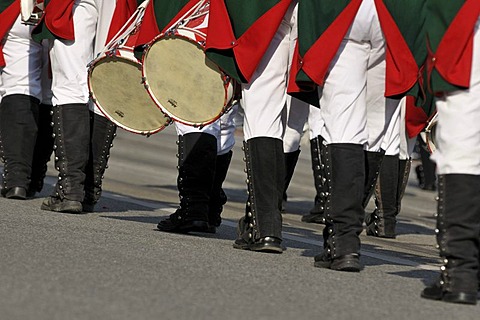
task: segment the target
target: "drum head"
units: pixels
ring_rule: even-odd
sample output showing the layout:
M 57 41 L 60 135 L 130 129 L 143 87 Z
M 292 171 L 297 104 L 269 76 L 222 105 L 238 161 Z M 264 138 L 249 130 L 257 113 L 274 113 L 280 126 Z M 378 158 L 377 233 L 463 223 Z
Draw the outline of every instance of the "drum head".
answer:
M 89 71 L 89 85 L 92 97 L 95 103 L 104 114 L 117 125 L 126 130 L 136 133 L 148 135 L 155 133 L 163 129 L 170 123 L 170 119 L 157 107 L 147 93 L 142 82 L 141 64 L 128 58 L 117 56 L 107 56 L 98 60 Z
M 147 50 L 143 62 L 143 74 L 146 80 L 147 88 L 153 99 L 162 110 L 173 119 L 188 125 L 204 125 L 214 121 L 220 117 L 227 100 L 227 96 L 221 72 L 216 65 L 206 58 L 201 46 L 192 40 L 177 36 L 168 36 L 157 39 Z

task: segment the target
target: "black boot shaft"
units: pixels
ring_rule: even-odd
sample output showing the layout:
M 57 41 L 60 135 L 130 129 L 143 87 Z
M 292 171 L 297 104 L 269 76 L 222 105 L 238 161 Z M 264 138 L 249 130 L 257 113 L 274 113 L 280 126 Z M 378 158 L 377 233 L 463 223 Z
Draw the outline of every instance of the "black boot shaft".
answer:
M 480 242 L 480 192 L 480 175 L 455 174 L 439 175 L 439 196 L 436 234 L 441 256 L 444 260 L 444 265 L 442 269 L 443 285 L 444 290 L 450 292 L 465 292 L 476 293 L 478 286 L 479 254 Z
M 302 221 L 310 223 L 318 223 L 322 224 L 325 223 L 324 213 L 326 200 L 329 191 L 326 176 L 323 155 L 325 147 L 323 144 L 324 138 L 320 136 L 310 140 L 311 163 L 314 181 L 314 185 L 316 192 L 314 200 L 314 205 L 310 212 L 302 217 Z
M 208 204 L 210 200 L 210 194 L 212 190 L 216 162 L 217 146 L 216 138 L 212 135 L 204 133 L 189 133 L 179 137 L 179 173 L 177 181 L 180 196 L 181 206 L 194 214 L 202 217 L 206 217 L 208 212 Z
M 364 188 L 363 207 L 366 208 L 374 191 L 376 183 L 378 177 L 385 152 L 386 151 L 382 150 L 378 152 L 363 151 L 365 152 L 365 179 Z
M 93 206 L 99 201 L 102 191 L 102 183 L 110 155 L 110 150 L 113 146 L 113 141 L 116 135 L 117 126 L 110 120 L 93 112 L 90 112 L 91 133 L 90 138 L 90 151 L 88 163 L 86 169 L 85 188 L 85 194 L 84 205 L 93 210 Z
M 296 165 L 298 161 L 299 155 L 301 151 L 300 152 L 300 149 L 295 151 L 287 153 L 284 153 L 285 165 L 285 180 L 283 196 L 283 200 L 287 201 L 287 190 L 288 188 L 294 173 Z
M 44 181 L 48 167 L 47 165 L 51 158 L 53 151 L 54 140 L 53 133 L 52 113 L 53 114 L 51 105 L 40 104 L 39 111 L 38 132 L 34 150 L 32 166 L 31 182 L 29 188 L 29 194 L 33 196 L 35 192 L 39 192 L 43 189 Z
M 14 187 L 20 187 L 26 190 L 30 184 L 34 146 L 37 138 L 39 110 L 39 100 L 27 95 L 16 94 L 5 96 L 2 100 L 0 107 L 0 138 L 1 154 L 4 166 L 2 194 Z
M 209 223 L 216 227 L 220 226 L 221 222 L 221 213 L 223 209 L 223 205 L 227 202 L 227 197 L 222 187 L 224 181 L 225 181 L 233 154 L 234 152 L 230 151 L 225 154 L 221 155 L 217 155 L 216 159 L 215 172 L 213 181 L 212 186 L 212 190 L 210 194 L 209 205 Z
M 399 160 L 398 155 L 385 155 L 381 165 L 379 176 L 376 183 L 375 192 L 375 201 L 376 209 L 366 218 L 367 230 L 367 234 L 380 237 L 393 238 L 395 237 L 396 217 L 398 213 L 398 201 L 397 197 L 399 194 L 397 189 L 399 186 Z
M 399 160 L 399 175 L 397 191 L 397 213 L 398 215 L 401 211 L 401 203 L 405 193 L 408 182 L 411 169 L 412 160 L 410 158 L 408 159 L 403 159 Z
M 438 186 L 439 194 L 436 236 L 443 264 L 440 276 L 434 283 L 423 290 L 421 296 L 427 299 L 473 305 L 477 303 L 477 292 L 479 288 L 480 276 L 479 268 L 480 234 L 480 188 L 480 175 L 458 174 L 438 175 Z
M 364 213 L 362 202 L 364 195 L 365 169 L 365 159 L 362 145 L 343 143 L 327 144 L 325 153 L 327 177 L 330 192 L 327 198 L 325 214 L 326 220 L 326 226 L 323 231 L 324 237 L 324 245 L 326 250 L 333 259 L 348 254 L 355 253 L 359 253 L 360 247 L 360 241 L 359 236 L 363 229 L 362 225 Z
M 283 149 L 283 142 L 278 139 L 266 137 L 258 137 L 251 139 L 244 143 L 244 147 L 247 177 L 247 185 L 249 196 L 245 218 L 247 229 L 242 231 L 242 237 L 248 241 L 256 241 L 266 237 L 270 237 L 281 239 L 282 223 L 281 209 L 285 178 L 285 163 Z
M 55 167 L 59 173 L 54 195 L 56 198 L 82 202 L 84 198 L 84 187 L 86 166 L 88 162 L 89 156 L 90 126 L 90 117 L 88 108 L 86 104 L 67 104 L 53 107 L 53 117 L 55 141 L 54 140 L 55 160 Z
M 213 233 L 209 221 L 209 204 L 214 180 L 217 152 L 217 139 L 212 135 L 205 133 L 189 133 L 179 137 L 178 146 L 178 170 L 177 185 L 179 193 L 180 205 L 176 212 L 172 214 L 167 218 L 159 222 L 157 228 L 162 231 L 183 233 L 192 231 Z

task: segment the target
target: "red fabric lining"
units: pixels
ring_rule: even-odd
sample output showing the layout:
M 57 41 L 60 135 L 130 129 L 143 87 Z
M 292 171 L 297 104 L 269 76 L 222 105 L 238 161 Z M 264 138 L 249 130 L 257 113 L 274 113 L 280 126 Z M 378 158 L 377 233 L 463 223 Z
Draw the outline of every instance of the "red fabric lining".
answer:
M 470 82 L 473 53 L 473 47 L 474 27 L 480 15 L 480 1 L 476 0 L 467 0 L 447 30 L 440 43 L 437 50 L 429 60 L 429 70 L 435 67 L 445 80 L 454 85 L 467 88 L 470 86 Z
M 382 0 L 375 0 L 380 23 L 385 37 L 387 46 L 386 51 L 386 73 L 385 96 L 396 96 L 405 93 L 415 85 L 419 76 L 419 69 L 412 53 L 399 29 Z
M 0 21 L 3 21 L 0 25 L 0 40 L 3 39 L 14 23 L 20 13 L 20 0 L 15 1 L 3 11 L 0 15 Z M 3 52 L 3 45 L 4 47 L 3 41 L 0 41 L 0 67 L 5 67 L 6 63 L 4 59 Z

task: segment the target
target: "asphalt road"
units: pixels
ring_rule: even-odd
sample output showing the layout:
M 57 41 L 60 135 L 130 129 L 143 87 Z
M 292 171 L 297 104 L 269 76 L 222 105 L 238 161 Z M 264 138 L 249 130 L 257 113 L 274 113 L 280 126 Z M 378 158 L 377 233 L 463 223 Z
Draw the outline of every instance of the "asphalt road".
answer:
M 362 262 L 365 268 L 359 273 L 343 273 L 313 267 L 313 256 L 321 252 L 321 226 L 302 223 L 299 218 L 311 208 L 314 192 L 308 143 L 303 145 L 297 169 L 288 192 L 289 200 L 284 218 L 284 240 L 287 250 L 281 255 L 266 254 L 237 250 L 232 248 L 237 220 L 242 216 L 246 194 L 241 131 L 238 132 L 232 165 L 224 185 L 229 201 L 225 207 L 223 224 L 214 235 L 197 234 L 183 235 L 164 233 L 155 230 L 159 220 L 174 211 L 178 201 L 176 186 L 176 138 L 174 129 L 170 127 L 148 138 L 120 130 L 115 142 L 104 183 L 105 191 L 97 212 L 85 215 L 60 214 L 40 210 L 41 199 L 50 193 L 55 182 L 55 171 L 50 168 L 45 189 L 37 198 L 25 201 L 0 199 L 0 320 L 46 319 L 341 319 L 478 319 L 480 306 L 464 306 L 420 299 L 420 293 L 425 285 L 436 278 L 439 262 L 434 236 L 435 193 L 418 189 L 412 173 L 399 218 L 398 239 L 380 239 L 362 236 Z

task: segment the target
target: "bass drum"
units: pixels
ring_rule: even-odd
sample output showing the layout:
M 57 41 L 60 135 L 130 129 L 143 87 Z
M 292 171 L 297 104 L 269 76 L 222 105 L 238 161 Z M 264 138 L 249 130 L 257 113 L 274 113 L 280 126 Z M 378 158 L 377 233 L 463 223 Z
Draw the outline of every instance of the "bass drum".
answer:
M 107 118 L 123 129 L 135 133 L 149 136 L 162 130 L 171 123 L 171 119 L 160 110 L 152 101 L 148 94 L 146 93 L 142 79 L 142 65 L 137 61 L 130 58 L 117 55 L 108 55 L 100 58 L 92 63 L 89 69 L 88 78 L 88 84 L 91 97 L 93 101 Z
M 182 19 L 182 25 L 165 34 L 161 34 L 147 46 L 142 60 L 143 70 L 142 74 L 145 80 L 145 87 L 153 100 L 159 108 L 174 120 L 189 125 L 202 126 L 213 122 L 229 109 L 233 94 L 233 85 L 229 78 L 212 62 L 207 58 L 204 52 L 204 46 L 206 38 L 209 12 L 209 1 L 199 1 L 198 9 L 188 17 Z

